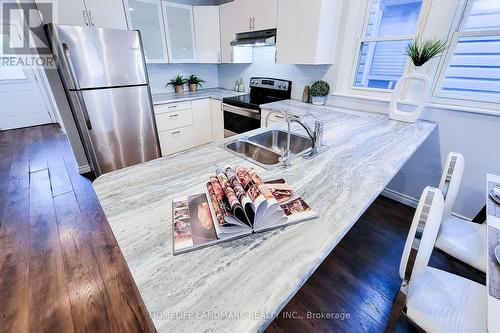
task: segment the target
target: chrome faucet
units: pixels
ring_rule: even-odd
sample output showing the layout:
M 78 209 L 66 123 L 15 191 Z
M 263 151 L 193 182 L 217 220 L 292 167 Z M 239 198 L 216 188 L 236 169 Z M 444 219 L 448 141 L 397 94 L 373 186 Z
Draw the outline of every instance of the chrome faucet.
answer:
M 287 124 L 287 145 L 282 154 L 282 166 L 285 168 L 291 166 L 291 153 L 290 149 L 291 133 L 291 123 L 296 122 L 304 128 L 308 135 L 312 143 L 311 149 L 308 153 L 303 156 L 306 158 L 311 158 L 327 150 L 328 147 L 322 146 L 324 126 L 324 124 L 311 114 L 307 113 L 315 120 L 314 130 L 312 130 L 306 125 L 297 117 L 294 117 L 293 115 L 280 110 L 271 110 L 267 115 L 265 121 L 265 127 L 269 126 L 268 125 L 268 120 L 271 114 L 276 113 L 281 113 L 283 116 Z
M 312 146 L 310 152 L 304 155 L 304 157 L 311 158 L 325 151 L 328 148 L 322 145 L 323 140 L 324 124 L 311 114 L 308 114 L 315 119 L 314 127 L 313 131 L 298 118 L 294 118 L 290 119 L 290 122 L 295 122 L 302 126 L 307 133 L 311 140 Z
M 285 122 L 286 120 L 287 126 L 287 145 L 283 152 L 282 153 L 282 166 L 285 168 L 291 166 L 291 154 L 290 150 L 291 132 L 291 115 L 285 112 L 277 110 L 271 110 L 267 115 L 265 121 L 265 127 L 268 127 L 268 121 L 271 114 L 276 113 L 281 113 L 284 117 Z

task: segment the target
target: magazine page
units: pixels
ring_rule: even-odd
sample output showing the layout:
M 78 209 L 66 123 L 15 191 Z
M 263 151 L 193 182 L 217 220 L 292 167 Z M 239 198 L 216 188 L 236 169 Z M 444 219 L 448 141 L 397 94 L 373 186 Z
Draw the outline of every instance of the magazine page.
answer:
M 211 181 L 206 184 L 208 194 L 213 205 L 214 215 L 216 219 L 214 225 L 217 234 L 219 238 L 227 238 L 239 233 L 251 233 L 252 229 L 248 225 L 241 223 L 233 216 L 228 203 L 226 201 L 221 187 L 216 177 L 211 177 Z M 233 221 L 233 223 L 227 222 L 228 221 Z
M 207 197 L 205 193 L 202 193 L 180 198 L 173 200 L 172 206 L 173 216 L 173 250 L 174 254 L 185 252 L 218 242 L 218 238 L 216 232 L 210 208 Z
M 240 203 L 243 207 L 246 215 L 249 221 L 253 224 L 255 216 L 255 206 L 250 198 L 249 198 L 236 174 L 235 170 L 230 166 L 225 166 L 224 171 Z
M 252 223 L 249 219 L 244 209 L 237 196 L 235 191 L 231 185 L 228 178 L 222 169 L 217 168 L 216 172 L 216 176 L 222 189 L 226 199 L 233 214 L 238 220 L 252 227 Z
M 266 216 L 266 212 L 273 212 L 280 207 L 279 206 L 277 201 L 261 179 L 256 173 L 254 169 L 243 166 L 237 166 L 235 171 L 238 178 L 248 196 L 253 202 L 255 209 L 254 229 L 262 223 Z
M 293 188 L 282 179 L 267 181 L 266 185 L 278 202 L 284 213 L 287 218 L 287 224 L 295 223 L 301 221 L 316 217 L 317 213 L 313 211 L 309 205 L 301 198 Z

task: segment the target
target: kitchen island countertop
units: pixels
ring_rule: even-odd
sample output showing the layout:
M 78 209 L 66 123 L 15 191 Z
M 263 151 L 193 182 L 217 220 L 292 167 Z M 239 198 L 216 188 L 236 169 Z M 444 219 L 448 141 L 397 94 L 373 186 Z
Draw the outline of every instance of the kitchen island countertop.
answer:
M 264 179 L 285 178 L 320 216 L 316 219 L 283 228 L 246 237 L 177 256 L 172 256 L 172 199 L 186 195 L 205 191 L 205 183 L 218 165 L 231 164 L 253 165 L 214 144 L 209 144 L 170 156 L 105 174 L 94 181 L 94 188 L 144 301 L 159 332 L 234 332 L 263 331 L 331 251 L 436 127 L 434 123 L 421 121 L 411 124 L 389 120 L 384 114 L 339 111 L 329 107 L 316 107 L 296 101 L 283 101 L 262 106 L 266 109 L 281 109 L 299 112 L 308 111 L 325 122 L 324 143 L 330 146 L 329 150 L 311 160 L 294 157 L 291 168 L 267 170 L 253 166 Z M 293 131 L 303 131 L 294 123 Z

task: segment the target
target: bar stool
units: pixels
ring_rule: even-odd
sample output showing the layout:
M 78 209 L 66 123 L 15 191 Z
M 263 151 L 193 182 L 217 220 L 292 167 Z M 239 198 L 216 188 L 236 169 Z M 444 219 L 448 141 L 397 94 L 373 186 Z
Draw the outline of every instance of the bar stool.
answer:
M 444 210 L 444 199 L 440 190 L 432 187 L 426 187 L 422 193 L 405 245 L 399 268 L 399 274 L 403 281 L 393 304 L 392 311 L 385 332 L 393 332 L 401 313 L 405 315 L 412 323 L 422 330 L 429 332 L 486 332 L 486 287 L 475 282 L 447 272 L 428 266 L 440 225 Z
M 455 258 L 485 273 L 487 260 L 486 249 L 486 223 L 480 224 L 468 221 L 451 215 L 451 213 L 457 197 L 464 169 L 464 157 L 461 153 L 449 152 L 440 182 L 439 187 L 445 197 L 443 218 L 436 242 L 435 247 Z

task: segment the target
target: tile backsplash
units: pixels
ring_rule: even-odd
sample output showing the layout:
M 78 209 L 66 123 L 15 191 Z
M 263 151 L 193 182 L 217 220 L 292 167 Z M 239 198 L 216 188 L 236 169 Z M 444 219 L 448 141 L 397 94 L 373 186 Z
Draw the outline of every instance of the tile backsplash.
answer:
M 255 76 L 273 77 L 292 81 L 292 98 L 297 99 L 301 99 L 304 86 L 309 85 L 320 79 L 324 79 L 328 81 L 329 72 L 332 66 L 330 65 L 299 65 L 275 64 L 275 47 L 258 47 L 254 49 L 254 56 L 253 63 L 247 64 L 148 64 L 148 70 L 151 89 L 153 94 L 158 93 L 173 92 L 173 87 L 164 88 L 169 79 L 179 74 L 185 76 L 194 74 L 206 81 L 203 85 L 203 88 L 210 88 L 219 87 L 229 89 L 233 89 L 235 81 L 243 78 L 246 92 L 247 91 L 250 77 Z
M 222 64 L 218 66 L 219 80 L 219 86 L 222 88 L 232 89 L 236 80 L 243 78 L 245 86 L 245 90 L 248 91 L 248 86 L 250 77 L 255 76 L 260 76 L 283 79 L 292 81 L 292 99 L 301 99 L 304 86 L 309 85 L 320 79 L 324 79 L 332 65 L 299 65 L 275 64 L 275 47 L 256 47 L 254 50 L 253 64 Z
M 214 88 L 219 86 L 218 77 L 218 69 L 216 64 L 148 64 L 147 66 L 151 90 L 153 94 L 172 92 L 174 91 L 173 86 L 165 87 L 169 80 L 179 74 L 186 77 L 192 74 L 196 75 L 206 82 L 201 84 L 203 88 Z

